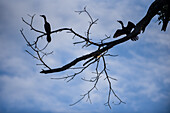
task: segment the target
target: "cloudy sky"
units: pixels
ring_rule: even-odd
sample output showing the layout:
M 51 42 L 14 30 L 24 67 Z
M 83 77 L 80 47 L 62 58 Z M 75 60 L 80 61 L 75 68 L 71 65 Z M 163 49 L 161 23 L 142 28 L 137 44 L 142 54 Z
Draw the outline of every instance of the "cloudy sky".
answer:
M 68 106 L 80 98 L 80 95 L 85 93 L 93 86 L 89 83 L 81 80 L 82 77 L 89 78 L 93 76 L 94 67 L 92 66 L 79 75 L 72 81 L 68 83 L 63 80 L 52 80 L 51 77 L 65 76 L 75 72 L 73 71 L 69 71 L 45 75 L 39 73 L 43 67 L 35 65 L 39 62 L 24 51 L 26 49 L 30 50 L 19 31 L 19 30 L 23 28 L 25 34 L 30 41 L 35 40 L 36 36 L 41 35 L 29 30 L 31 29 L 21 21 L 21 17 L 24 17 L 28 22 L 31 18 L 26 15 L 29 14 L 31 15 L 36 14 L 34 24 L 37 29 L 44 31 L 43 26 L 43 19 L 38 15 L 42 14 L 46 15 L 49 22 L 53 30 L 64 27 L 72 28 L 83 36 L 89 25 L 89 17 L 85 14 L 79 15 L 73 11 L 82 10 L 85 5 L 87 9 L 94 19 L 99 19 L 98 24 L 93 26 L 91 33 L 93 40 L 97 42 L 99 41 L 107 35 L 113 35 L 116 30 L 121 27 L 117 20 L 122 20 L 126 25 L 129 20 L 136 23 L 145 15 L 149 5 L 155 0 L 35 0 L 0 0 L 0 72 L 0 112 L 3 113 L 78 113 L 102 113 L 106 112 L 111 113 L 169 113 L 170 111 L 170 58 L 170 29 L 169 25 L 166 32 L 160 32 L 161 27 L 156 22 L 156 18 L 154 18 L 146 29 L 145 33 L 139 35 L 140 39 L 135 42 L 129 41 L 114 47 L 108 52 L 119 56 L 107 58 L 108 67 L 110 70 L 109 75 L 117 79 L 119 81 L 112 81 L 112 86 L 116 93 L 126 104 L 117 105 L 111 104 L 112 108 L 111 110 L 103 104 L 107 101 L 108 89 L 108 83 L 102 78 L 97 86 L 98 91 L 94 90 L 91 94 L 92 105 L 85 99 L 74 106 Z M 67 63 L 77 57 L 95 50 L 97 49 L 93 46 L 89 48 L 81 48 L 81 45 L 72 45 L 77 39 L 73 40 L 72 35 L 64 32 L 52 35 L 52 41 L 47 49 L 49 51 L 54 51 L 54 54 L 45 59 L 48 64 L 53 67 L 59 67 Z

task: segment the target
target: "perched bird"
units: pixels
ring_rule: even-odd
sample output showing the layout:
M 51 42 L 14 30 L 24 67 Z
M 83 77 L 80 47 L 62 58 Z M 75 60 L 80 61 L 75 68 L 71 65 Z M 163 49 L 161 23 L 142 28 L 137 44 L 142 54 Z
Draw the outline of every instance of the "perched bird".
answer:
M 45 22 L 44 27 L 47 34 L 47 41 L 50 42 L 51 42 L 51 36 L 50 35 L 51 31 L 51 27 L 49 23 L 47 22 L 46 17 L 45 15 L 41 15 L 39 16 L 43 17 Z
M 116 38 L 122 35 L 126 34 L 126 35 L 130 34 L 133 28 L 135 28 L 135 25 L 131 22 L 129 21 L 127 26 L 125 27 L 122 21 L 117 21 L 121 24 L 122 28 L 123 29 L 118 29 L 115 33 L 113 37 L 114 38 Z M 138 40 L 138 36 L 137 36 L 133 38 L 130 39 L 134 41 Z

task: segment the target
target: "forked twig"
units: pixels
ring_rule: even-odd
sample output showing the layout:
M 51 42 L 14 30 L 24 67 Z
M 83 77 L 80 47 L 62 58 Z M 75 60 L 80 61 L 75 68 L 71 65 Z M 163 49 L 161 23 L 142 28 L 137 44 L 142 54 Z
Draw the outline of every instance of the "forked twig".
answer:
M 86 9 L 86 7 L 81 11 L 75 11 L 80 14 L 85 12 L 90 19 L 90 20 L 88 28 L 87 28 L 85 36 L 82 35 L 78 33 L 71 28 L 62 28 L 49 32 L 52 34 L 67 31 L 65 32 L 73 34 L 73 39 L 76 37 L 82 40 L 74 43 L 75 44 L 85 44 L 81 47 L 89 47 L 93 45 L 93 46 L 97 47 L 97 49 L 90 53 L 86 54 L 74 59 L 74 60 L 61 67 L 57 68 L 51 68 L 45 63 L 43 58 L 48 55 L 53 53 L 52 52 L 48 53 L 44 52 L 48 46 L 48 44 L 47 44 L 41 49 L 40 50 L 38 46 L 39 40 L 40 38 L 47 35 L 45 32 L 39 30 L 34 27 L 33 26 L 33 20 L 35 16 L 27 15 L 32 18 L 30 22 L 28 22 L 22 18 L 22 21 L 27 25 L 35 32 L 41 34 L 37 37 L 36 37 L 35 41 L 31 44 L 26 37 L 23 32 L 23 29 L 21 30 L 20 31 L 28 46 L 33 50 L 34 54 L 26 50 L 26 52 L 34 58 L 40 61 L 42 63 L 37 65 L 42 65 L 49 69 L 46 70 L 42 69 L 41 73 L 47 74 L 50 73 L 61 72 L 69 69 L 78 70 L 80 71 L 73 73 L 75 74 L 65 76 L 58 78 L 51 78 L 54 79 L 62 79 L 67 80 L 67 82 L 73 80 L 76 76 L 80 74 L 86 69 L 93 64 L 96 64 L 95 73 L 95 77 L 91 77 L 89 80 L 84 78 L 81 79 L 88 82 L 94 83 L 92 87 L 87 93 L 83 94 L 81 98 L 77 101 L 75 103 L 71 104 L 71 106 L 76 104 L 78 103 L 86 97 L 87 97 L 87 102 L 88 100 L 91 104 L 91 100 L 90 95 L 93 90 L 96 89 L 98 82 L 103 75 L 105 75 L 105 79 L 103 80 L 106 80 L 108 84 L 108 89 L 109 89 L 108 93 L 107 102 L 104 104 L 110 108 L 112 108 L 110 104 L 112 99 L 111 100 L 112 95 L 118 99 L 119 101 L 118 105 L 122 103 L 126 104 L 117 95 L 113 89 L 111 80 L 118 80 L 114 78 L 110 76 L 109 76 L 106 62 L 105 57 L 110 56 L 114 57 L 118 55 L 112 55 L 108 53 L 109 50 L 115 46 L 119 44 L 127 41 L 130 39 L 135 37 L 143 31 L 143 33 L 146 27 L 150 22 L 153 17 L 161 10 L 163 6 L 168 4 L 170 2 L 167 0 L 155 0 L 150 6 L 147 13 L 136 25 L 133 31 L 125 37 L 115 40 L 113 40 L 109 42 L 105 42 L 105 40 L 110 39 L 111 36 L 107 36 L 101 40 L 100 41 L 99 43 L 92 41 L 92 38 L 90 37 L 92 25 L 97 24 L 98 19 L 94 20 L 90 14 Z M 83 62 L 82 67 L 72 68 L 75 65 L 80 62 Z M 98 66 L 101 64 L 100 61 L 104 65 Z M 102 68 L 98 68 L 102 66 L 104 67 Z M 167 25 L 165 22 L 163 23 Z M 111 102 L 114 103 L 116 102 Z

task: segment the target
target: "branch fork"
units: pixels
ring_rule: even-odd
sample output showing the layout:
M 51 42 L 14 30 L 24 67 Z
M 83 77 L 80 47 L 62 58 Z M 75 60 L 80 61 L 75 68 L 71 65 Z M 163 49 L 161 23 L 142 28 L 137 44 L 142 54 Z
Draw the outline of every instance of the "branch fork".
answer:
M 119 39 L 108 42 L 105 41 L 111 37 L 112 36 L 107 36 L 101 40 L 100 39 L 100 43 L 94 42 L 90 36 L 91 32 L 90 32 L 93 25 L 97 24 L 98 19 L 93 19 L 89 12 L 86 10 L 86 6 L 82 11 L 74 11 L 79 14 L 84 13 L 88 16 L 90 20 L 89 23 L 85 36 L 82 35 L 78 33 L 71 28 L 62 28 L 55 30 L 51 31 L 51 34 L 56 33 L 67 31 L 65 32 L 73 34 L 73 39 L 77 38 L 81 39 L 81 41 L 73 43 L 74 44 L 83 44 L 82 48 L 91 46 L 92 45 L 97 47 L 97 49 L 90 53 L 86 54 L 74 59 L 74 60 L 63 66 L 58 68 L 52 68 L 47 64 L 45 63 L 44 58 L 53 53 L 53 51 L 47 53 L 43 51 L 48 47 L 48 42 L 41 50 L 38 46 L 39 40 L 42 37 L 47 35 L 46 33 L 37 29 L 33 26 L 33 22 L 35 15 L 36 14 L 32 15 L 34 16 L 28 15 L 31 19 L 30 23 L 23 19 L 22 17 L 22 21 L 31 28 L 31 30 L 35 32 L 40 34 L 32 44 L 30 43 L 24 34 L 23 29 L 20 30 L 22 36 L 25 40 L 28 46 L 32 49 L 34 53 L 32 53 L 27 50 L 25 51 L 34 58 L 40 61 L 41 64 L 38 65 L 44 66 L 48 69 L 42 69 L 41 73 L 47 74 L 52 73 L 61 72 L 70 69 L 75 70 L 79 70 L 79 71 L 71 75 L 65 76 L 58 78 L 50 78 L 53 79 L 60 79 L 67 80 L 67 82 L 73 80 L 76 76 L 80 74 L 90 66 L 95 64 L 95 77 L 91 77 L 90 79 L 83 78 L 81 79 L 85 81 L 94 83 L 92 87 L 84 94 L 80 96 L 82 96 L 79 100 L 72 104 L 71 105 L 71 106 L 76 104 L 78 103 L 86 97 L 87 97 L 87 101 L 91 102 L 90 93 L 96 89 L 97 89 L 97 85 L 99 80 L 104 76 L 105 76 L 104 80 L 106 80 L 108 84 L 108 95 L 107 102 L 104 104 L 110 108 L 111 108 L 110 102 L 116 104 L 113 102 L 111 102 L 111 97 L 114 96 L 119 102 L 118 104 L 124 103 L 125 104 L 118 96 L 113 89 L 111 80 L 117 81 L 118 80 L 114 78 L 110 76 L 109 76 L 107 67 L 106 58 L 106 57 L 110 56 L 114 57 L 118 55 L 112 55 L 108 53 L 110 49 L 121 43 L 125 42 L 134 37 L 138 36 L 141 32 L 142 31 L 144 32 L 146 27 L 147 27 L 153 17 L 158 14 L 158 13 L 162 8 L 165 5 L 169 3 L 168 0 L 155 0 L 151 5 L 148 10 L 147 14 L 137 23 L 134 29 L 131 33 L 124 37 Z M 83 62 L 83 63 L 82 67 L 73 67 L 79 62 Z M 99 63 L 102 64 L 103 69 L 99 69 Z

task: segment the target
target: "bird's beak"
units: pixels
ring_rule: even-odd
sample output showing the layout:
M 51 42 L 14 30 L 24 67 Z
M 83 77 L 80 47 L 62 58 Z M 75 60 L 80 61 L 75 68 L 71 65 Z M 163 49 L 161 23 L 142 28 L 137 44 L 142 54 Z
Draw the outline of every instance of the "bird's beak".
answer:
M 41 15 L 40 15 L 41 17 L 43 16 Z

